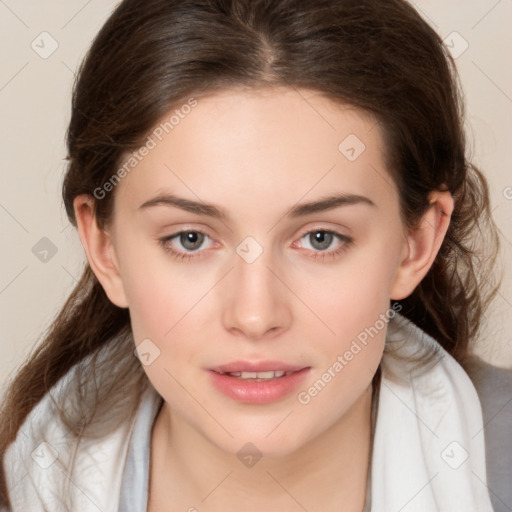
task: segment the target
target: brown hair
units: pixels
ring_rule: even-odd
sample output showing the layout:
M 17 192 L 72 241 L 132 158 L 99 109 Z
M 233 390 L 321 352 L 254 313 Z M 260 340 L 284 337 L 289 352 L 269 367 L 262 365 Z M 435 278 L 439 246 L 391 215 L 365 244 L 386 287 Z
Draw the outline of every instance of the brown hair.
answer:
M 411 296 L 401 302 L 403 314 L 438 341 L 451 354 L 461 362 L 468 352 L 468 342 L 476 337 L 484 309 L 495 292 L 491 273 L 498 246 L 497 232 L 490 215 L 488 188 L 483 175 L 467 160 L 461 94 L 453 60 L 445 50 L 438 35 L 405 0 L 397 0 L 122 0 L 96 37 L 79 70 L 73 92 L 71 119 L 67 135 L 68 167 L 63 186 L 63 200 L 70 222 L 76 226 L 72 200 L 79 194 L 91 194 L 111 178 L 126 155 L 140 147 L 152 128 L 171 108 L 188 99 L 231 87 L 283 86 L 313 89 L 336 101 L 347 102 L 373 115 L 380 123 L 388 142 L 388 169 L 398 186 L 404 222 L 412 228 L 427 208 L 429 191 L 445 187 L 455 196 L 455 208 L 447 236 L 430 271 Z M 77 437 L 94 434 L 91 425 L 105 410 L 112 419 L 124 420 L 134 412 L 147 378 L 134 354 L 128 312 L 115 306 L 108 299 L 88 265 L 83 276 L 34 353 L 10 383 L 3 405 L 3 414 L 11 421 L 1 421 L 0 458 L 13 440 L 26 417 L 53 385 L 87 355 L 94 362 L 81 368 L 71 395 L 79 402 L 74 408 L 60 408 L 61 419 Z M 113 192 L 94 204 L 98 224 L 104 228 L 112 212 Z M 107 347 L 111 350 L 108 369 L 93 359 L 100 349 Z M 2 503 L 8 503 L 5 479 L 2 474 Z M 486 244 L 480 244 L 484 231 L 489 238 Z M 115 427 L 112 421 L 103 430 Z

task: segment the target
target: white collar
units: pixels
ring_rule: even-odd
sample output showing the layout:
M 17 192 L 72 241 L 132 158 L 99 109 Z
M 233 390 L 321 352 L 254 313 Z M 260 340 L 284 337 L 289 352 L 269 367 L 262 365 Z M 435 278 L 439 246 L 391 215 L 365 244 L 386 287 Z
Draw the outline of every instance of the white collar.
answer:
M 379 395 L 379 409 L 374 437 L 371 480 L 372 512 L 394 511 L 413 512 L 493 512 L 487 486 L 483 424 L 481 406 L 476 390 L 463 368 L 433 339 L 404 317 L 397 315 L 388 326 L 387 345 L 396 351 L 397 358 L 386 352 L 381 363 L 382 373 Z M 427 353 L 432 350 L 437 353 L 429 367 L 423 369 L 416 363 L 406 363 L 399 358 Z

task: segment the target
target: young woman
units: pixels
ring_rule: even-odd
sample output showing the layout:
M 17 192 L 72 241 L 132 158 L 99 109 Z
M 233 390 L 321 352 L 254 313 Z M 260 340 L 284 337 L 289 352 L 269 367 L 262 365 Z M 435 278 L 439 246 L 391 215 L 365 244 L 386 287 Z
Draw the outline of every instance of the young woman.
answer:
M 470 341 L 476 338 L 484 309 L 495 291 L 489 277 L 497 247 L 485 178 L 465 157 L 462 108 L 453 63 L 436 34 L 405 1 L 291 0 L 123 0 L 98 34 L 79 72 L 73 95 L 73 111 L 68 133 L 69 165 L 62 190 L 68 218 L 78 229 L 89 264 L 40 347 L 12 381 L 4 401 L 1 439 L 3 508 L 14 511 L 311 511 L 486 511 L 510 509 L 510 409 L 503 407 L 493 423 L 490 412 L 512 387 L 510 373 L 490 367 L 470 354 Z M 487 260 L 477 248 L 483 228 L 487 236 Z

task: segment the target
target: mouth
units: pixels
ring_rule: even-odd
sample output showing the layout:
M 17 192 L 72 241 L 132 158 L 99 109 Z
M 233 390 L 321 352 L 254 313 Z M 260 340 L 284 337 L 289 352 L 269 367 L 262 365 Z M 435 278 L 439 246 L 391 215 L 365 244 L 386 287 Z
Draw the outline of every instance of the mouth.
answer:
M 239 361 L 208 369 L 214 387 L 224 395 L 236 401 L 251 404 L 266 404 L 280 400 L 288 396 L 305 379 L 311 367 L 292 365 L 280 362 L 263 362 L 257 363 Z

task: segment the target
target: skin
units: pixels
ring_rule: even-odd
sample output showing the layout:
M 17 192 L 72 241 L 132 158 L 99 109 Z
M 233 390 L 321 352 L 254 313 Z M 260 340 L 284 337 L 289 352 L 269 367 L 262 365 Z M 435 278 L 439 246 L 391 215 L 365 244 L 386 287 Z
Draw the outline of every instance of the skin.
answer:
M 416 231 L 407 230 L 401 220 L 397 190 L 385 165 L 381 127 L 369 116 L 347 105 L 336 104 L 313 91 L 274 88 L 255 91 L 233 89 L 198 98 L 198 105 L 116 186 L 114 216 L 105 232 L 96 227 L 92 197 L 77 196 L 75 204 L 80 236 L 89 261 L 111 301 L 130 310 L 135 344 L 149 338 L 161 353 L 144 371 L 165 402 L 154 423 L 152 433 L 149 510 L 245 510 L 324 511 L 337 509 L 361 511 L 364 504 L 370 449 L 371 382 L 384 351 L 385 327 L 307 405 L 299 403 L 297 393 L 308 389 L 350 346 L 355 337 L 388 310 L 390 300 L 408 297 L 429 269 L 446 233 L 454 203 L 449 192 L 433 191 L 430 207 Z M 278 360 L 311 368 L 304 385 L 276 403 L 262 405 L 243 404 L 223 395 L 212 385 L 206 368 L 236 360 Z M 165 193 L 212 204 L 224 209 L 228 217 L 222 220 L 164 205 L 140 208 L 143 203 Z M 355 194 L 369 199 L 373 205 L 361 202 L 290 219 L 285 213 L 296 205 L 323 199 L 334 194 Z M 208 235 L 194 252 L 185 248 L 177 237 L 165 244 L 194 258 L 173 258 L 159 240 L 185 230 L 200 230 Z M 350 133 L 365 143 L 366 150 L 352 163 L 337 148 Z M 246 263 L 235 249 L 249 235 L 264 249 L 253 263 Z M 249 441 L 264 455 L 253 468 L 245 467 L 235 455 Z M 326 250 L 319 247 L 312 235 L 319 230 L 333 231 L 353 240 L 350 244 L 334 236 Z M 339 255 L 324 256 L 341 248 Z

